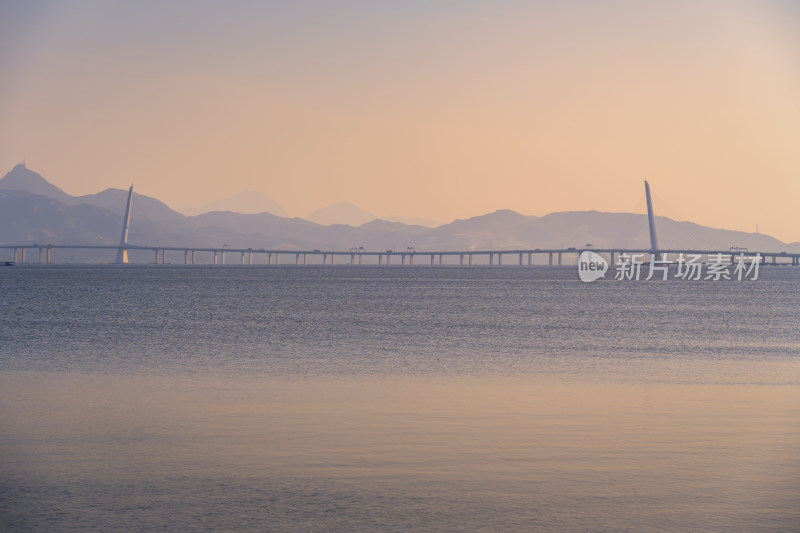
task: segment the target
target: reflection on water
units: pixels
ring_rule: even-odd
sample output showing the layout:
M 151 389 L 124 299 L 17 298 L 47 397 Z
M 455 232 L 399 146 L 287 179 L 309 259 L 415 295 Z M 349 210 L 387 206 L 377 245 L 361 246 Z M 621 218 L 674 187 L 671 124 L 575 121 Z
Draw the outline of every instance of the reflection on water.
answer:
M 458 378 L 280 379 L 261 377 L 129 377 L 71 374 L 1 373 L 3 516 L 12 529 L 46 531 L 56 529 L 243 529 L 295 531 L 408 530 L 643 530 L 790 530 L 800 522 L 800 392 L 796 387 L 605 384 L 530 378 Z

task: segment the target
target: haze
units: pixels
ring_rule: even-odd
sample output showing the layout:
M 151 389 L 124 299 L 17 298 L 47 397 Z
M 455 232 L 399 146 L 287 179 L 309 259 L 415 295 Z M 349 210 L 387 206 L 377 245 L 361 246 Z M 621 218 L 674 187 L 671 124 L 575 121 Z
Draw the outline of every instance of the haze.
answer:
M 787 242 L 799 241 L 800 138 L 800 6 L 792 1 L 558 2 L 269 2 L 254 6 L 244 2 L 108 2 L 90 1 L 6 2 L 0 5 L 0 171 L 5 172 L 23 160 L 73 196 L 136 183 L 137 192 L 160 198 L 174 207 L 205 204 L 246 190 L 268 195 L 296 217 L 339 202 L 349 202 L 379 216 L 398 215 L 445 221 L 505 209 L 536 215 L 565 210 L 631 211 L 641 207 L 641 182 L 646 177 L 655 188 L 658 212 L 715 227 L 769 233 Z

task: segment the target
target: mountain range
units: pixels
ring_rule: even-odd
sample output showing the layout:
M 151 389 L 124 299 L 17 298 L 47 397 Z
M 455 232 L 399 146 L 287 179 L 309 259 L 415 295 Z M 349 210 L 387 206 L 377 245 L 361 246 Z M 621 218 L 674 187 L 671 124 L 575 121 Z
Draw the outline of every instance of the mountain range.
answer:
M 539 217 L 503 210 L 432 227 L 377 219 L 362 211 L 363 222 L 357 225 L 325 224 L 324 213 L 317 212 L 316 221 L 279 216 L 268 212 L 240 213 L 228 210 L 214 210 L 190 216 L 179 213 L 157 199 L 134 193 L 128 243 L 151 246 L 220 247 L 225 243 L 233 248 L 258 248 L 294 250 L 324 249 L 345 251 L 357 246 L 373 251 L 417 249 L 435 251 L 585 247 L 588 243 L 596 248 L 620 247 L 649 248 L 649 237 L 646 215 L 589 211 L 558 212 Z M 23 165 L 17 165 L 0 180 L 0 244 L 118 244 L 127 191 L 119 189 L 108 189 L 92 195 L 71 196 Z M 712 228 L 656 216 L 659 245 L 663 248 L 727 249 L 739 246 L 766 252 L 780 251 L 800 252 L 800 243 L 784 243 L 769 235 Z M 336 208 L 352 211 L 347 205 Z

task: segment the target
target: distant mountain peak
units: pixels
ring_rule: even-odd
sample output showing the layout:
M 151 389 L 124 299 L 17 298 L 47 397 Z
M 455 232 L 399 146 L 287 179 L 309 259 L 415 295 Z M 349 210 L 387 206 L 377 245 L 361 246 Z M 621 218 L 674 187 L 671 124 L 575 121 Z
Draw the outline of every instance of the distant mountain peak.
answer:
M 48 182 L 45 178 L 36 172 L 27 168 L 24 162 L 14 166 L 11 171 L 6 174 L 3 180 L 8 179 L 13 181 L 18 180 L 31 180 Z
M 56 186 L 47 181 L 43 176 L 28 168 L 24 162 L 14 166 L 0 181 L 0 189 L 9 190 L 20 190 L 35 194 L 46 196 L 62 202 L 67 202 L 73 198 Z
M 228 211 L 243 214 L 258 214 L 266 212 L 281 217 L 286 217 L 287 215 L 283 207 L 266 195 L 253 191 L 243 191 L 233 196 L 211 202 L 199 207 L 186 207 L 179 209 L 183 214 L 193 216 L 205 213 L 219 211 Z
M 377 218 L 374 214 L 368 212 L 348 202 L 342 202 L 316 210 L 306 217 L 307 220 L 323 225 L 344 224 L 356 227 L 360 226 Z

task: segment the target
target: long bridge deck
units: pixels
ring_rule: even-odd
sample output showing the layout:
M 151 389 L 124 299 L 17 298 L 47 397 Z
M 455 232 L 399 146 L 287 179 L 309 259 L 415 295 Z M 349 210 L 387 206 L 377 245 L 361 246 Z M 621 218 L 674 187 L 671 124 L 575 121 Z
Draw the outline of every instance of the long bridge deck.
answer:
M 276 265 L 280 263 L 302 265 L 309 264 L 309 258 L 315 258 L 313 264 L 339 264 L 364 265 L 364 258 L 372 258 L 371 264 L 388 265 L 392 264 L 407 265 L 473 265 L 478 263 L 498 266 L 507 265 L 531 266 L 575 264 L 580 253 L 587 250 L 609 257 L 611 265 L 619 254 L 641 254 L 648 258 L 650 254 L 669 255 L 687 254 L 699 255 L 706 258 L 720 254 L 733 260 L 740 255 L 751 257 L 759 255 L 763 264 L 800 266 L 800 253 L 778 252 L 760 252 L 734 248 L 726 250 L 678 249 L 659 249 L 655 252 L 650 249 L 594 248 L 484 250 L 449 251 L 420 251 L 409 249 L 402 251 L 368 251 L 361 248 L 346 251 L 314 249 L 304 250 L 250 248 L 157 246 L 125 244 L 124 251 L 148 251 L 153 253 L 153 264 L 167 264 L 167 251 L 173 257 L 183 251 L 182 263 L 188 265 L 199 264 L 230 264 L 246 265 L 259 264 Z M 13 251 L 13 263 L 24 263 L 53 264 L 55 250 L 99 250 L 120 251 L 120 247 L 113 245 L 16 244 L 0 245 L 0 250 Z M 31 257 L 26 251 L 38 252 L 38 261 L 30 261 Z

